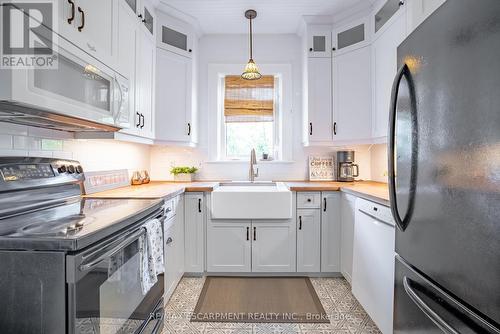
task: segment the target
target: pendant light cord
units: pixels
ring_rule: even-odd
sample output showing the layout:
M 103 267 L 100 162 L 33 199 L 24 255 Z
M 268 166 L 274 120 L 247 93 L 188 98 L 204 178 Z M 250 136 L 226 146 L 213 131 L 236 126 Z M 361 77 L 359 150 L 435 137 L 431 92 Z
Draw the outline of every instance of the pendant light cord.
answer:
M 253 42 L 252 27 L 252 18 L 250 17 L 250 47 L 250 59 L 253 59 L 253 44 L 252 40 Z

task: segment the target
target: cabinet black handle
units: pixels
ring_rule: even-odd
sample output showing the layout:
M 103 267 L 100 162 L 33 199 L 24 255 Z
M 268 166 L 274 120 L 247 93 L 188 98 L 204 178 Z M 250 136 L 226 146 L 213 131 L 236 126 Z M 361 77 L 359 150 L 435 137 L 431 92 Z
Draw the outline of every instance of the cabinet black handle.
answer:
M 336 51 L 336 48 L 334 47 L 333 46 L 332 51 Z
M 141 19 L 144 17 L 142 16 L 144 15 L 140 14 L 137 16 Z
M 311 121 L 309 124 L 310 129 L 309 130 L 309 135 L 312 136 L 313 132 L 313 126 Z
M 253 240 L 256 241 L 256 227 L 254 227 L 253 230 L 254 234 L 253 232 Z
M 299 230 L 302 230 L 302 218 L 303 217 L 299 216 Z
M 406 3 L 404 1 L 399 1 L 398 5 L 399 5 L 400 8 L 402 6 Z
M 140 113 L 138 112 L 136 112 L 136 114 L 138 117 L 137 116 L 137 120 L 138 124 L 137 122 L 136 127 L 140 127 L 141 121 Z
M 191 53 L 192 51 L 192 49 L 189 49 L 188 52 Z
M 68 24 L 71 24 L 75 17 L 75 4 L 73 0 L 68 0 L 68 2 L 71 6 L 71 15 L 67 20 Z
M 308 203 L 312 202 L 312 200 L 313 199 L 309 198 L 307 200 Z
M 249 241 L 249 229 L 251 228 L 247 227 L 246 228 L 246 240 Z
M 309 51 L 312 52 L 313 50 L 313 48 L 309 48 Z
M 191 134 L 191 124 L 189 123 L 187 123 L 188 129 L 188 134 L 186 135 L 190 136 Z
M 144 128 L 145 122 L 145 118 L 143 114 L 141 113 L 140 115 L 141 123 L 140 127 L 141 129 Z
M 334 122 L 333 131 L 334 129 L 334 135 L 337 135 L 337 122 Z
M 85 14 L 83 10 L 82 11 L 81 7 L 78 7 L 78 11 L 81 15 L 81 24 L 78 28 L 79 33 L 80 32 L 84 29 L 85 25 Z
M 142 23 L 146 23 L 147 22 L 146 19 L 142 19 Z
M 202 212 L 201 207 L 201 202 L 202 202 L 201 198 L 199 199 L 198 200 L 198 212 L 201 213 Z
M 325 196 L 324 198 L 324 212 L 328 211 L 327 210 L 327 201 Z

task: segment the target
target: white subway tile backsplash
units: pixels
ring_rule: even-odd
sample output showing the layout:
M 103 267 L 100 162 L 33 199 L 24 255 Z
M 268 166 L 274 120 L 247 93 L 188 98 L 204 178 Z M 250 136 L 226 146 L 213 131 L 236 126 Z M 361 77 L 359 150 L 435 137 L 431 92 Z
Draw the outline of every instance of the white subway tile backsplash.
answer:
M 37 157 L 45 157 L 49 158 L 53 157 L 53 153 L 50 151 L 28 151 L 28 156 Z
M 4 134 L 8 134 L 26 136 L 28 135 L 28 127 L 26 126 L 3 122 L 0 122 L 0 133 Z
M 42 139 L 41 142 L 41 146 L 42 150 L 53 151 L 62 151 L 63 149 L 63 142 L 62 140 L 50 139 Z
M 4 149 L 0 149 L 0 156 L 26 156 L 28 155 L 28 151 L 20 150 Z
M 11 149 L 12 147 L 12 137 L 11 135 L 7 135 L 1 134 L 0 137 L 0 148 L 3 149 Z
M 72 152 L 62 151 L 54 151 L 53 153 L 53 157 L 56 158 L 61 159 L 65 159 L 72 160 L 73 158 L 73 154 Z
M 41 139 L 37 138 L 22 136 L 14 136 L 13 139 L 13 148 L 16 149 L 34 150 L 35 151 L 41 150 Z

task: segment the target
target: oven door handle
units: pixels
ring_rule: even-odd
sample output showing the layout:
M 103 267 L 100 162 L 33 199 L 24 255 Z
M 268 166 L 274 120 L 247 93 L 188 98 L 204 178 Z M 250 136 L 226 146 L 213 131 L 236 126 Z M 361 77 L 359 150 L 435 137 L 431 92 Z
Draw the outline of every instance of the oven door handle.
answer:
M 134 241 L 146 233 L 145 227 L 141 227 L 128 235 L 118 244 L 109 250 L 103 253 L 93 260 L 89 262 L 84 262 L 78 267 L 81 272 L 84 272 L 90 270 L 96 266 L 101 262 L 107 258 L 108 258 L 120 250 L 124 248 Z

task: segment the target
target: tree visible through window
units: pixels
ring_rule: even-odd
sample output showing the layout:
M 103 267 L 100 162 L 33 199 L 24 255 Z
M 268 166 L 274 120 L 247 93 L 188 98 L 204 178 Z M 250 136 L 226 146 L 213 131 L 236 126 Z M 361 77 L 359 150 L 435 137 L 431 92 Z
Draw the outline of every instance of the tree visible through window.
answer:
M 247 158 L 252 148 L 254 148 L 258 157 L 262 157 L 263 154 L 267 154 L 271 157 L 274 153 L 275 143 L 275 80 L 274 76 L 264 76 L 258 80 L 245 80 L 238 76 L 229 75 L 225 77 L 224 82 L 225 86 L 224 93 L 224 116 L 225 138 L 225 155 L 227 159 L 240 159 Z

